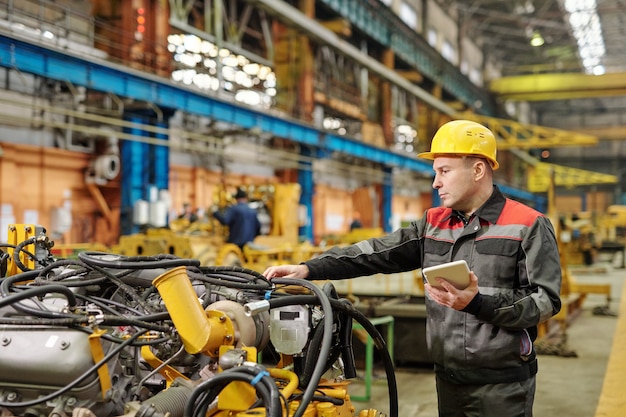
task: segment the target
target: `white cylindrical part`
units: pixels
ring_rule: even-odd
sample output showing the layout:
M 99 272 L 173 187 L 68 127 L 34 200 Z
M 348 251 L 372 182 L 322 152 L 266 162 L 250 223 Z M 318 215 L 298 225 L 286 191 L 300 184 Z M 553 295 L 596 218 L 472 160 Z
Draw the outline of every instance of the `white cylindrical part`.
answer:
M 95 160 L 93 165 L 95 177 L 108 180 L 111 180 L 116 178 L 120 171 L 120 159 L 118 155 L 106 154 L 108 155 L 104 155 L 98 156 Z
M 166 203 L 166 206 L 169 210 L 171 207 L 171 197 L 168 189 L 162 189 L 160 190 L 159 191 L 159 195 L 158 200 L 163 202 Z
M 155 186 L 149 186 L 148 193 L 149 191 L 149 197 L 148 201 L 151 203 L 158 201 L 158 193 L 159 191 L 157 187 Z
M 167 215 L 168 211 L 167 204 L 161 201 L 156 201 L 149 204 L 150 208 L 149 213 L 150 220 L 150 224 L 154 227 L 163 227 L 167 226 Z
M 144 200 L 137 200 L 134 205 L 133 210 L 133 223 L 137 225 L 144 225 L 148 224 L 150 219 L 149 208 L 149 203 Z

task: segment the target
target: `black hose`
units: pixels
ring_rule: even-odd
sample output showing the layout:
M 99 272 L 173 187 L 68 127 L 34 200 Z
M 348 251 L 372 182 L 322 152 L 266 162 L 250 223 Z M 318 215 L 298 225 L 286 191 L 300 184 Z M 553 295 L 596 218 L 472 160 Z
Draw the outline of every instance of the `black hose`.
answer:
M 320 348 L 324 335 L 325 322 L 323 320 L 317 324 L 313 330 L 313 334 L 308 343 L 308 351 L 306 356 L 302 358 L 294 358 L 294 363 L 298 364 L 302 361 L 302 365 L 296 369 L 299 377 L 299 387 L 302 388 L 309 386 L 313 371 L 318 363 L 323 357 L 326 361 L 326 365 L 323 367 L 325 372 L 328 368 L 328 362 L 334 355 L 334 348 L 328 357 L 324 357 L 319 354 Z
M 24 247 L 25 247 L 36 242 L 36 237 L 32 237 L 16 245 L 13 256 L 15 264 L 20 270 L 26 272 L 32 270 L 27 267 L 21 262 L 20 257 L 20 252 L 22 252 Z M 33 260 L 37 260 L 35 256 L 31 256 Z
M 190 273 L 189 275 L 190 279 L 206 282 L 213 285 L 239 289 L 242 290 L 250 290 L 263 291 L 271 289 L 271 284 L 266 282 L 256 283 L 249 281 L 244 282 L 232 279 L 233 278 L 226 275 L 210 274 L 212 275 L 205 275 Z
M 140 342 L 133 341 L 130 345 L 134 347 L 149 346 L 157 346 L 162 345 L 171 341 L 171 337 L 167 336 L 153 339 L 151 338 L 146 339 Z M 100 336 L 101 339 L 114 343 L 119 344 L 125 342 L 126 339 L 113 336 L 109 333 L 105 333 Z M 78 331 L 81 331 L 88 334 L 92 334 L 92 329 L 88 327 L 84 326 L 72 326 L 71 328 Z
M 316 285 L 309 281 L 299 279 L 287 278 L 275 278 L 271 280 L 274 284 L 297 285 L 310 289 L 316 295 L 317 301 L 321 305 L 324 315 L 324 325 L 323 336 L 320 348 L 320 358 L 327 358 L 330 354 L 332 339 L 332 327 L 333 323 L 331 302 L 324 292 Z M 305 412 L 315 393 L 318 384 L 325 370 L 326 361 L 318 361 L 312 373 L 311 379 L 312 383 L 307 387 L 303 393 L 302 401 L 295 412 L 293 417 L 302 417 Z
M 10 291 L 13 284 L 19 282 L 32 281 L 38 275 L 39 271 L 35 270 L 30 271 L 4 278 L 0 283 L 0 294 L 5 301 L 7 297 L 11 297 L 14 293 Z M 70 319 L 77 317 L 73 315 L 54 312 L 44 311 L 40 309 L 35 309 L 19 303 L 20 300 L 14 300 L 12 307 L 19 312 L 36 317 L 42 317 L 55 319 L 58 318 L 68 318 Z M 66 287 L 64 291 L 70 291 Z M 42 288 L 40 287 L 32 287 L 35 288 Z
M 265 276 L 258 272 L 253 270 L 238 266 L 203 266 L 199 269 L 204 273 L 219 273 L 224 272 L 251 276 L 256 279 L 264 281 L 269 283 L 269 280 Z
M 30 271 L 18 274 L 3 278 L 0 282 L 0 294 L 3 296 L 8 296 L 10 293 L 10 288 L 14 283 L 19 282 L 24 282 L 31 281 L 35 279 L 40 272 L 36 270 L 32 270 L 34 271 Z
M 141 315 L 142 313 L 122 303 L 119 303 L 112 300 L 104 299 L 99 297 L 93 296 L 87 296 L 79 294 L 76 294 L 76 297 L 82 300 L 96 305 L 100 308 L 104 310 L 113 315 L 124 317 L 122 313 L 116 310 L 113 306 L 126 310 L 137 315 Z
M 245 381 L 252 385 L 263 400 L 267 417 L 282 417 L 282 408 L 278 389 L 273 379 L 268 375 L 262 375 L 265 371 L 259 367 L 252 368 L 247 366 L 242 366 L 226 370 L 201 383 L 194 389 L 189 398 L 185 408 L 184 417 L 205 417 L 209 405 L 217 396 L 222 389 L 232 381 Z
M 389 397 L 390 417 L 398 417 L 398 397 L 397 384 L 393 362 L 390 355 L 383 337 L 375 326 L 360 311 L 356 310 L 352 304 L 336 300 L 329 300 L 334 308 L 344 311 L 360 324 L 373 339 L 375 348 L 380 352 L 384 365 L 387 381 Z M 291 305 L 301 305 L 308 304 L 315 305 L 318 301 L 317 297 L 310 295 L 289 295 L 269 299 L 270 309 Z M 292 281 L 292 279 L 284 279 L 284 281 Z M 278 281 L 275 277 L 272 281 Z
M 0 324 L 18 325 L 27 326 L 73 326 L 89 324 L 92 319 L 88 316 L 77 316 L 73 317 L 64 317 L 60 318 L 38 319 L 34 320 L 29 318 L 0 317 Z M 164 333 L 171 331 L 171 327 L 167 325 L 160 325 L 125 317 L 103 315 L 98 324 L 106 326 L 131 326 L 143 329 L 156 331 Z
M 106 277 L 112 282 L 123 292 L 127 295 L 138 305 L 144 308 L 145 311 L 149 312 L 153 312 L 150 307 L 138 294 L 133 287 L 123 282 L 123 280 L 116 275 L 107 270 L 103 267 L 93 264 L 95 265 L 89 265 L 91 268 L 102 274 Z M 126 272 L 124 272 L 120 275 L 126 275 Z
M 313 331 L 313 335 L 309 341 L 308 346 L 308 354 L 303 358 L 301 358 L 304 365 L 299 373 L 299 377 L 300 387 L 305 387 L 309 384 L 312 373 L 317 363 L 324 356 L 320 356 L 319 351 L 324 331 L 324 321 L 320 321 L 315 327 Z M 323 285 L 322 289 L 329 299 L 334 300 L 338 300 L 338 295 L 334 286 L 331 282 L 327 282 Z M 326 359 L 326 365 L 324 368 L 324 372 L 332 367 L 332 364 L 336 362 L 340 354 L 340 350 L 332 348 L 330 355 Z M 333 322 L 336 323 L 338 330 L 341 331 L 342 320 L 339 317 L 346 317 L 346 315 L 338 315 L 333 312 Z M 339 342 L 339 338 L 333 338 L 333 347 L 336 347 Z M 299 363 L 300 361 L 295 362 Z
M 78 258 L 82 261 L 91 266 L 98 266 L 102 268 L 121 269 L 144 269 L 167 268 L 172 268 L 180 266 L 191 266 L 200 267 L 200 261 L 196 259 L 175 258 L 169 259 L 159 259 L 155 257 L 134 257 L 137 261 L 118 255 L 119 260 L 107 260 L 99 258 L 98 256 L 111 256 L 112 254 L 104 252 L 86 251 L 78 253 Z
M 6 325 L 29 326 L 73 326 L 77 325 L 86 324 L 90 318 L 82 316 L 83 317 L 69 318 L 45 319 L 39 319 L 34 320 L 31 318 L 4 317 L 0 317 L 0 324 Z
M 20 251 L 24 253 L 30 257 L 34 259 L 37 257 L 29 251 L 28 251 L 23 248 L 19 248 L 19 252 Z M 0 243 L 0 247 L 8 247 L 16 249 L 17 247 L 17 245 L 15 245 L 7 243 Z
M 74 307 L 77 305 L 75 294 L 64 285 L 49 285 L 34 287 L 30 287 L 26 290 L 14 293 L 0 299 L 0 308 L 20 301 L 26 299 L 50 293 L 58 293 L 63 295 L 67 300 L 70 307 Z
M 340 330 L 339 341 L 342 360 L 343 358 L 344 372 L 346 379 L 352 379 L 357 376 L 355 358 L 352 343 L 352 317 L 347 314 L 344 314 L 340 316 L 341 329 Z M 349 300 L 343 299 L 338 300 L 345 305 L 352 305 Z
M 49 281 L 55 281 L 64 279 L 84 273 L 88 270 L 88 266 L 83 262 L 79 260 L 69 259 L 62 259 L 54 262 L 39 270 L 39 277 L 45 277 Z M 54 269 L 62 266 L 78 266 L 82 268 L 82 271 L 78 269 L 67 272 L 62 275 L 50 278 L 46 275 Z

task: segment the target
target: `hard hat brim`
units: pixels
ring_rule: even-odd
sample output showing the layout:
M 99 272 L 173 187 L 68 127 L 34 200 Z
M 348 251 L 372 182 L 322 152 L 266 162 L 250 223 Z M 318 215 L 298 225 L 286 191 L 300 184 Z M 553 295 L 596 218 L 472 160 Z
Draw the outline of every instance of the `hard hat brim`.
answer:
M 433 160 L 439 156 L 446 157 L 444 156 L 451 157 L 474 156 L 480 158 L 488 160 L 493 170 L 499 169 L 499 164 L 497 161 L 487 157 L 484 155 L 465 154 L 453 153 L 445 153 L 439 152 L 435 153 L 431 152 L 423 152 L 417 154 L 417 157 L 428 160 Z
M 435 154 L 431 152 L 421 152 L 423 153 L 418 153 L 417 156 L 419 158 L 430 160 L 434 160 L 435 156 Z

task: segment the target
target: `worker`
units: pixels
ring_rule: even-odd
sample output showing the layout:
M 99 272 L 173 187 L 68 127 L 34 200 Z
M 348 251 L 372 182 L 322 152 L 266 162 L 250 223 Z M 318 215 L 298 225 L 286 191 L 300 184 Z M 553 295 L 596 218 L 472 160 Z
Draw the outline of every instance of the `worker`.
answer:
M 350 225 L 350 231 L 352 231 L 356 229 L 359 229 L 363 227 L 360 218 L 360 213 L 358 212 L 354 212 L 353 215 L 353 219 Z
M 235 244 L 242 249 L 248 243 L 253 241 L 260 233 L 261 225 L 255 210 L 248 205 L 248 196 L 245 190 L 239 188 L 234 196 L 236 204 L 230 206 L 223 211 L 216 210 L 213 214 L 216 219 L 223 225 L 228 226 L 229 230 L 229 235 L 226 242 Z
M 547 217 L 522 203 L 506 198 L 493 182 L 493 170 L 498 169 L 495 137 L 489 129 L 473 121 L 455 120 L 441 126 L 433 138 L 430 152 L 419 153 L 418 157 L 433 161 L 434 177 L 432 185 L 439 195 L 441 207 L 427 209 L 422 218 L 383 237 L 369 239 L 344 248 L 334 247 L 316 258 L 297 265 L 270 266 L 263 274 L 269 279 L 277 277 L 307 279 L 345 279 L 381 273 L 397 273 L 464 259 L 470 267 L 469 286 L 459 289 L 439 277 L 434 278 L 442 287 L 425 284 L 427 316 L 427 346 L 434 364 L 439 414 L 443 417 L 478 416 L 482 417 L 531 416 L 535 392 L 537 361 L 533 343 L 537 336 L 537 325 L 560 311 L 561 268 L 554 228 Z
M 184 203 L 183 205 L 183 209 L 182 213 L 177 217 L 180 219 L 186 219 L 191 223 L 192 223 L 198 220 L 198 216 L 194 210 L 193 209 L 190 203 Z

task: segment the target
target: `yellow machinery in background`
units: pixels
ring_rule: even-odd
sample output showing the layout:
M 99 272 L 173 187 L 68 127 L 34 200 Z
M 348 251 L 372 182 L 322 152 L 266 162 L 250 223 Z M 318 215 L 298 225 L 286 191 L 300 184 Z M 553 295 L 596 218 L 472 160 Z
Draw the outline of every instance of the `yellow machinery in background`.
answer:
M 615 267 L 625 267 L 626 227 L 626 206 L 620 205 L 610 205 L 604 213 L 581 212 L 562 218 L 563 227 L 566 239 L 564 247 L 570 265 L 585 265 L 589 266 L 599 261 L 604 261 L 604 264 L 609 263 Z
M 238 246 L 225 241 L 228 230 L 211 216 L 192 222 L 186 219 L 175 219 L 170 221 L 169 228 L 151 228 L 139 233 L 120 237 L 118 244 L 111 248 L 112 252 L 127 256 L 145 256 L 161 254 L 171 254 L 180 257 L 198 259 L 202 265 L 238 265 L 261 272 L 268 266 L 280 263 L 299 262 L 310 258 L 323 250 L 307 242 L 299 243 L 299 210 L 300 186 L 294 183 L 248 187 L 247 191 L 251 205 L 258 211 L 265 229 L 263 234 L 257 237 L 253 243 L 245 246 L 243 252 Z M 214 198 L 215 206 L 223 208 L 234 202 L 225 187 L 219 187 Z
M 569 349 L 567 345 L 567 330 L 572 320 L 580 313 L 583 304 L 588 294 L 598 294 L 606 297 L 606 306 L 597 310 L 597 314 L 612 315 L 609 310 L 611 299 L 611 285 L 607 283 L 580 283 L 570 269 L 570 259 L 573 247 L 582 250 L 592 245 L 593 238 L 590 227 L 591 221 L 584 215 L 582 219 L 578 216 L 573 219 L 559 218 L 556 210 L 554 188 L 554 177 L 549 178 L 548 197 L 548 216 L 553 224 L 556 234 L 560 257 L 562 280 L 560 296 L 562 304 L 561 311 L 548 320 L 538 324 L 538 337 L 536 343 L 537 352 L 541 354 L 553 354 L 561 356 L 577 356 L 576 352 Z M 584 243 L 580 240 L 574 241 L 573 236 L 578 234 L 584 232 L 589 243 Z

